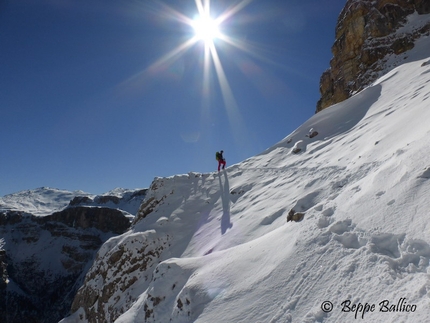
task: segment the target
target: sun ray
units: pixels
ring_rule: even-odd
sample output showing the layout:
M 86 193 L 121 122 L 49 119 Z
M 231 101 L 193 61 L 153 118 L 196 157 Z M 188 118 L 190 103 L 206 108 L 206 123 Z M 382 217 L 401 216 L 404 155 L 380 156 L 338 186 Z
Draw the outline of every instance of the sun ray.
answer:
M 159 4 L 162 6 L 162 10 L 160 10 L 161 14 L 158 15 L 167 19 L 167 20 L 171 20 L 172 19 L 182 23 L 184 23 L 188 25 L 192 25 L 193 21 L 193 20 L 185 15 L 166 4 L 160 2 Z
M 247 141 L 246 135 L 247 131 L 246 131 L 242 117 L 237 103 L 225 73 L 220 59 L 214 44 L 211 44 L 210 47 L 211 56 L 213 60 L 224 103 L 229 121 L 234 138 L 236 143 L 239 147 L 244 145 Z
M 218 51 L 230 46 L 246 53 L 255 58 L 264 59 L 250 43 L 227 35 L 222 28 L 218 28 L 223 23 L 230 19 L 252 2 L 254 0 L 242 0 L 232 5 L 216 17 L 211 17 L 211 0 L 195 0 L 197 17 L 192 19 L 170 6 L 159 1 L 154 2 L 159 8 L 148 5 L 148 8 L 163 20 L 176 21 L 190 27 L 190 32 L 194 28 L 194 34 L 151 64 L 143 71 L 133 76 L 122 84 L 123 88 L 129 88 L 137 90 L 139 86 L 144 85 L 151 81 L 153 76 L 157 75 L 169 66 L 173 64 L 190 49 L 200 43 L 203 47 L 202 55 L 203 62 L 201 96 L 202 122 L 210 122 L 210 115 L 211 101 L 215 95 L 212 91 L 212 82 L 218 82 L 220 92 L 232 134 L 238 148 L 246 146 L 248 141 L 246 128 L 237 102 L 221 61 Z
M 203 98 L 203 116 L 207 115 L 209 106 L 210 86 L 211 74 L 210 72 L 212 60 L 215 70 L 215 75 L 221 90 L 222 97 L 232 133 L 238 147 L 243 147 L 247 141 L 245 125 L 236 100 L 226 75 L 213 40 L 218 38 L 231 45 L 244 51 L 248 51 L 245 43 L 241 42 L 235 43 L 234 39 L 223 34 L 217 29 L 220 24 L 234 15 L 251 3 L 254 0 L 244 0 L 226 10 L 223 14 L 212 20 L 210 13 L 210 0 L 195 0 L 198 13 L 204 19 L 209 26 L 200 26 L 204 28 L 209 28 L 208 34 L 203 36 L 198 33 L 192 39 L 196 41 L 204 40 L 203 75 L 203 87 L 202 92 Z M 189 26 L 195 27 L 195 22 Z
M 220 24 L 226 20 L 240 11 L 252 2 L 254 0 L 244 0 L 239 3 L 228 9 L 215 20 Z
M 196 5 L 198 13 L 201 14 L 205 13 L 205 11 L 209 10 L 210 6 L 209 0 L 203 0 L 205 1 L 205 5 L 203 5 L 202 0 L 195 0 Z
M 197 39 L 198 38 L 194 37 L 181 44 L 171 51 L 152 64 L 148 69 L 156 69 L 161 66 L 165 64 L 174 62 L 176 60 L 186 51 L 190 48 L 196 43 Z
M 201 94 L 201 122 L 202 128 L 207 128 L 211 124 L 210 119 L 210 102 L 211 98 L 210 83 L 210 67 L 211 69 L 210 51 L 209 46 L 205 45 L 204 48 L 203 71 L 202 96 Z
M 205 97 L 209 97 L 210 68 L 210 62 L 211 64 L 210 57 L 211 53 L 210 52 L 210 48 L 209 46 L 205 44 L 204 51 L 204 61 L 203 80 L 203 94 Z
M 247 41 L 244 41 L 240 39 L 234 38 L 224 34 L 222 34 L 219 38 L 227 44 L 240 50 L 257 59 L 258 60 L 271 65 L 277 68 L 290 70 L 286 66 L 268 58 L 269 52 L 264 48 L 263 50 L 262 46 L 258 46 Z M 263 53 L 264 50 L 266 54 Z

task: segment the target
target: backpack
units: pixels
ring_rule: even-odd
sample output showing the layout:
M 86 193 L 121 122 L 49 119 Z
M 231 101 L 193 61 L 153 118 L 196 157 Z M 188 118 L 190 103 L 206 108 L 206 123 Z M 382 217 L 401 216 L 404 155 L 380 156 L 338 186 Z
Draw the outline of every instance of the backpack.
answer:
M 221 154 L 218 152 L 216 152 L 216 159 L 218 162 L 221 158 Z

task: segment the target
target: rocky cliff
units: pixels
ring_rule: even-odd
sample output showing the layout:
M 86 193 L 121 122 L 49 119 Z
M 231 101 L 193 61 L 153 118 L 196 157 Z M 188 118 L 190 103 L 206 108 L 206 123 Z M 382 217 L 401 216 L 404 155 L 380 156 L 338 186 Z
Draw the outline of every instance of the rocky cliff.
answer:
M 335 35 L 335 42 L 332 48 L 333 57 L 330 63 L 330 68 L 323 73 L 320 82 L 321 99 L 317 103 L 317 112 L 327 107 L 342 101 L 369 85 L 380 76 L 400 63 L 404 56 L 400 56 L 412 49 L 416 40 L 430 34 L 430 25 L 427 20 L 423 19 L 423 23 L 419 23 L 419 16 L 430 13 L 430 1 L 426 0 L 348 0 L 338 19 Z M 398 61 L 388 63 L 388 58 L 394 55 L 399 55 Z
M 121 209 L 123 207 L 131 211 L 134 204 L 139 206 L 147 190 L 138 190 L 118 196 L 111 194 L 96 196 L 61 192 L 54 189 L 42 188 L 37 190 L 17 193 L 1 199 L 0 220 L 0 298 L 0 322 L 19 323 L 23 322 L 52 323 L 57 322 L 69 312 L 74 296 L 101 245 L 110 238 L 128 230 L 133 215 Z M 36 216 L 28 210 L 48 212 L 51 207 L 52 214 Z M 118 208 L 108 207 L 106 205 L 116 206 Z M 61 205 L 63 209 L 55 211 Z M 68 197 L 72 200 L 67 204 Z
M 0 238 L 0 304 L 4 304 L 6 301 L 6 295 L 5 291 L 7 287 L 8 281 L 7 273 L 6 258 L 6 253 L 4 249 L 3 251 L 4 240 Z

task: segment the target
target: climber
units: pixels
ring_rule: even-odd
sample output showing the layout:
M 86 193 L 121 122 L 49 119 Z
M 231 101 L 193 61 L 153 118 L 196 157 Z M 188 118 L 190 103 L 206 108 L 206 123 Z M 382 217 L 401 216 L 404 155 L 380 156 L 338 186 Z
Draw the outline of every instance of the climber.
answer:
M 222 166 L 223 164 L 222 169 L 224 169 L 225 168 L 226 162 L 223 156 L 223 150 L 219 151 L 221 152 L 216 152 L 216 159 L 218 162 L 218 171 L 220 171 L 221 164 Z

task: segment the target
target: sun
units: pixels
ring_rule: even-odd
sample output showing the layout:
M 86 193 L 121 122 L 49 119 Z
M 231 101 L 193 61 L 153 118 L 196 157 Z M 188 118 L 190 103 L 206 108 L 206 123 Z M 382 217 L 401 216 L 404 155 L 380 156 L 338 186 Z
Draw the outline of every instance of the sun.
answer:
M 133 82 L 137 84 L 142 80 L 149 79 L 161 71 L 166 70 L 192 48 L 202 42 L 205 46 L 198 46 L 197 54 L 202 56 L 198 67 L 202 67 L 202 76 L 201 89 L 202 99 L 201 103 L 203 114 L 207 117 L 211 98 L 211 82 L 217 81 L 235 140 L 241 145 L 246 139 L 243 120 L 238 106 L 218 52 L 220 50 L 232 47 L 258 58 L 246 41 L 232 36 L 229 32 L 229 22 L 239 12 L 255 0 L 232 0 L 227 9 L 214 17 L 211 13 L 210 0 L 195 0 L 196 10 L 194 19 L 162 2 L 153 0 L 160 5 L 159 17 L 177 22 L 188 27 L 184 41 L 163 55 L 143 71 L 130 78 L 127 82 Z
M 192 25 L 197 40 L 201 40 L 207 43 L 211 43 L 215 39 L 220 37 L 221 35 L 219 28 L 220 22 L 212 18 L 207 14 L 202 14 L 193 20 Z

